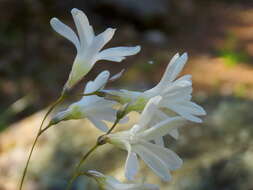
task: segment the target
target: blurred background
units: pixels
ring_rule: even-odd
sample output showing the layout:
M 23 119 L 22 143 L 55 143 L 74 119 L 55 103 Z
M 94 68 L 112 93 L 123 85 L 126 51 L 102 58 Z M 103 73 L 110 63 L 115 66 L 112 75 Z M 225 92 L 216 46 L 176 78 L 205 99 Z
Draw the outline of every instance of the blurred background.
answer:
M 253 125 L 253 2 L 248 0 L 96 0 L 34 1 L 1 0 L 0 5 L 0 190 L 16 190 L 20 179 L 27 155 L 40 123 L 48 105 L 57 98 L 67 78 L 76 53 L 73 45 L 53 31 L 48 22 L 53 17 L 57 17 L 70 26 L 75 27 L 70 12 L 71 8 L 78 8 L 85 11 L 97 34 L 109 27 L 117 28 L 116 34 L 107 47 L 141 45 L 143 50 L 137 55 L 129 57 L 121 63 L 115 63 L 103 61 L 98 62 L 93 69 L 83 81 L 77 85 L 74 91 L 80 92 L 87 80 L 93 79 L 100 71 L 108 69 L 113 75 L 125 67 L 126 71 L 123 77 L 108 86 L 108 88 L 123 88 L 131 90 L 145 90 L 155 85 L 160 79 L 171 57 L 176 53 L 189 52 L 189 61 L 183 72 L 193 74 L 194 99 L 205 108 L 208 114 L 204 119 L 204 123 L 200 125 L 190 123 L 181 130 L 181 136 L 178 141 L 168 138 L 167 142 L 169 147 L 177 152 L 185 160 L 182 168 L 174 172 L 172 182 L 164 183 L 157 177 L 143 164 L 141 168 L 139 179 L 160 184 L 162 190 L 253 190 L 253 151 L 252 147 Z M 24 190 L 63 190 L 77 162 L 100 134 L 87 120 L 62 123 L 48 131 L 40 140 L 31 162 Z M 98 150 L 88 161 L 83 169 L 95 169 L 124 180 L 122 167 L 125 161 L 126 153 L 107 145 Z M 89 179 L 80 177 L 73 186 L 75 190 L 91 189 L 98 190 L 96 184 Z M 133 113 L 129 124 L 120 127 L 126 128 L 137 120 L 138 115 Z M 65 101 L 65 105 L 76 99 Z

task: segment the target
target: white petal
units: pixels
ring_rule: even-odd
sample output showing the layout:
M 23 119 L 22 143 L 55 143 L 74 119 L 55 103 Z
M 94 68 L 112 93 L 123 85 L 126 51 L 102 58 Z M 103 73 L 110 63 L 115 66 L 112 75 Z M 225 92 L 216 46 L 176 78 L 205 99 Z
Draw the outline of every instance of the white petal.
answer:
M 154 172 L 164 180 L 167 181 L 169 181 L 171 177 L 167 168 L 166 163 L 165 163 L 155 154 L 149 150 L 149 149 L 142 145 L 138 144 L 137 143 L 134 147 L 133 145 L 134 150 L 143 160 Z
M 180 115 L 186 119 L 197 123 L 201 123 L 202 121 L 201 119 L 193 115 L 183 108 L 178 106 L 179 105 L 170 105 L 169 108 Z
M 146 105 L 142 113 L 141 114 L 138 124 L 139 124 L 141 130 L 143 130 L 149 126 L 147 126 L 148 124 L 152 119 L 156 111 L 157 106 L 162 99 L 162 97 L 161 96 L 157 96 L 152 98 L 151 98 Z
M 163 112 L 164 111 L 158 110 L 157 109 L 157 113 L 158 121 L 155 121 L 154 124 L 160 123 L 158 122 L 161 121 L 165 120 L 169 117 L 171 117 L 168 113 L 168 115 Z M 173 138 L 178 139 L 179 135 L 178 129 L 176 128 L 172 128 L 169 132 L 168 134 L 172 136 Z M 161 136 L 160 138 L 156 139 L 155 140 L 156 144 L 158 144 L 158 145 L 161 143 L 162 138 L 163 139 Z M 159 141 L 160 141 L 160 142 L 159 144 Z M 158 139 L 159 139 L 161 139 L 159 140 Z M 164 144 L 164 141 L 163 142 Z
M 100 60 L 106 60 L 119 62 L 123 60 L 126 56 L 134 55 L 138 53 L 140 50 L 141 49 L 140 46 L 135 46 L 137 47 L 117 47 L 106 49 L 100 52 L 98 55 L 97 59 Z
M 165 163 L 166 163 L 166 167 L 171 170 L 175 170 L 181 167 L 183 162 L 179 156 L 177 154 L 170 150 L 164 147 L 158 146 L 160 145 L 153 144 L 149 142 L 142 142 L 143 145 L 152 152 L 156 155 Z
M 115 29 L 109 28 L 94 38 L 91 44 L 85 53 L 87 61 L 88 60 L 94 59 L 93 62 L 96 62 L 97 60 L 97 56 L 99 52 L 104 46 L 107 43 L 111 40 L 115 32 Z
M 179 78 L 175 81 L 173 82 L 187 81 L 191 83 L 192 83 L 192 79 L 191 81 L 192 76 L 188 74 L 186 75 L 185 75 Z
M 108 130 L 108 128 L 106 124 L 102 121 L 96 119 L 95 117 L 89 116 L 88 119 L 93 123 L 95 127 L 104 132 L 107 132 Z
M 87 106 L 88 104 L 92 105 L 92 103 L 96 102 L 100 100 L 101 100 L 101 98 L 95 95 L 90 95 L 92 96 L 83 96 L 80 101 L 76 102 L 81 106 Z M 94 92 L 94 83 L 93 81 L 89 81 L 86 85 L 85 87 L 84 94 L 90 93 Z
M 95 92 L 100 89 L 102 89 L 105 85 L 109 78 L 110 74 L 108 71 L 103 71 L 98 75 L 94 81 L 89 81 L 86 85 L 83 92 L 86 94 L 90 93 Z M 91 96 L 83 96 L 80 103 L 85 105 L 89 103 L 90 105 L 93 102 L 102 100 L 103 99 L 97 96 L 93 95 Z M 109 100 L 107 103 L 110 102 Z
M 187 110 L 191 113 L 195 115 L 206 115 L 206 113 L 204 109 L 200 106 L 193 102 L 189 101 L 186 101 L 182 102 L 178 105 L 184 107 L 185 109 L 186 110 Z
M 79 50 L 80 46 L 80 44 L 78 38 L 73 30 L 68 26 L 63 23 L 58 19 L 56 18 L 52 18 L 50 21 L 50 23 L 52 27 L 55 31 L 61 35 L 66 38 L 74 44 L 77 50 Z
M 94 37 L 94 35 L 92 27 L 90 25 L 87 17 L 82 11 L 75 8 L 71 10 L 72 15 L 77 29 L 80 41 L 82 51 L 91 43 Z
M 115 62 L 120 62 L 126 59 L 126 57 L 119 57 L 121 56 L 117 57 L 112 57 L 102 58 L 98 56 L 96 57 L 96 61 L 101 60 L 105 60 Z
M 136 175 L 138 171 L 139 167 L 138 159 L 136 153 L 135 153 L 130 150 L 129 152 L 128 150 L 128 154 L 125 167 L 125 175 L 128 180 L 134 180 L 134 178 Z
M 153 88 L 149 90 L 146 91 L 146 93 L 149 93 L 158 92 L 162 90 L 163 90 L 163 88 L 173 81 L 182 70 L 188 58 L 186 53 L 183 54 L 183 55 L 179 57 L 179 54 L 176 54 L 171 60 L 167 67 L 165 72 L 164 73 L 162 78 L 158 84 Z
M 172 60 L 169 64 L 164 74 L 164 79 L 163 77 L 161 82 L 163 81 L 170 82 L 174 80 L 182 70 L 186 62 L 187 62 L 188 56 L 185 52 L 184 54 L 177 58 L 176 57 L 174 61 L 172 58 Z
M 149 141 L 151 140 L 158 139 L 156 138 L 162 137 L 170 133 L 171 130 L 177 128 L 182 125 L 185 124 L 185 120 L 181 117 L 172 117 L 167 119 L 163 121 L 162 121 L 154 126 L 153 126 L 145 131 L 139 134 L 141 137 Z
M 101 72 L 96 78 L 94 81 L 94 83 L 92 87 L 93 87 L 93 92 L 103 88 L 109 79 L 110 75 L 110 72 L 106 70 L 106 71 Z
M 164 99 L 167 98 L 169 100 L 173 99 L 171 98 L 175 98 L 175 99 L 183 97 L 191 94 L 192 92 L 192 86 L 180 87 L 178 86 L 176 87 L 172 90 L 171 88 L 170 90 L 168 89 L 167 88 L 162 96 Z

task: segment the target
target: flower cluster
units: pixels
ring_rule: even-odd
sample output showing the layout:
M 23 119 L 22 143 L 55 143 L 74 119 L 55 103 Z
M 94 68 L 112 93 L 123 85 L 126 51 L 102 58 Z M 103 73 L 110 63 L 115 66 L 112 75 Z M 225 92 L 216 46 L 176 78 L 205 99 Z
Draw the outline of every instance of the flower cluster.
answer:
M 74 176 L 71 181 L 70 185 L 80 171 L 80 166 L 91 153 L 99 146 L 108 143 L 127 151 L 127 156 L 125 166 L 125 177 L 131 183 L 122 183 L 112 177 L 108 176 L 96 171 L 89 170 L 83 174 L 96 180 L 98 184 L 102 189 L 109 190 L 156 190 L 160 188 L 156 185 L 135 182 L 139 167 L 139 159 L 143 160 L 150 169 L 158 176 L 165 181 L 171 180 L 171 171 L 175 170 L 181 167 L 183 162 L 177 154 L 165 146 L 164 139 L 164 135 L 170 135 L 177 140 L 179 136 L 178 129 L 188 121 L 199 123 L 203 121 L 199 117 L 206 114 L 203 108 L 192 101 L 192 83 L 190 75 L 185 75 L 178 78 L 179 73 L 181 72 L 189 56 L 185 53 L 181 55 L 176 54 L 169 63 L 160 82 L 153 88 L 143 92 L 124 90 L 104 90 L 107 83 L 120 77 L 121 74 L 111 77 L 109 71 L 103 71 L 92 81 L 88 82 L 85 87 L 81 99 L 77 102 L 73 103 L 65 110 L 61 111 L 53 116 L 48 126 L 39 132 L 34 144 L 36 143 L 37 139 L 46 129 L 63 121 L 74 119 L 88 119 L 98 129 L 105 133 L 99 137 L 96 144 L 84 157 L 81 161 Z M 86 75 L 97 61 L 104 60 L 119 62 L 123 60 L 128 56 L 138 53 L 140 50 L 140 46 L 130 47 L 117 47 L 101 50 L 111 39 L 114 35 L 115 29 L 109 28 L 100 34 L 95 36 L 93 29 L 84 13 L 76 8 L 71 11 L 75 23 L 78 35 L 69 27 L 56 18 L 52 18 L 50 22 L 52 27 L 55 31 L 69 40 L 75 45 L 77 52 L 69 77 L 63 89 L 61 100 L 69 93 L 70 89 Z M 136 123 L 128 130 L 122 130 L 114 133 L 113 130 L 119 122 L 127 122 L 127 117 L 128 113 L 133 111 L 140 113 L 140 117 Z M 107 127 L 108 122 L 114 122 L 111 128 Z

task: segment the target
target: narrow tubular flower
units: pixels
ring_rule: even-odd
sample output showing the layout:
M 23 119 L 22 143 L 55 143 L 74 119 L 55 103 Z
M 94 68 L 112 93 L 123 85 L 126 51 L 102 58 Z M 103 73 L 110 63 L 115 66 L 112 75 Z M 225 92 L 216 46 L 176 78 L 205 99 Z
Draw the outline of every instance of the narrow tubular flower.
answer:
M 115 29 L 109 28 L 103 32 L 96 36 L 91 25 L 89 23 L 87 16 L 80 10 L 75 8 L 71 10 L 71 12 L 77 29 L 78 37 L 76 34 L 70 27 L 66 25 L 56 18 L 52 18 L 50 21 L 52 28 L 58 33 L 70 41 L 75 45 L 77 52 L 69 77 L 65 85 L 64 89 L 67 90 L 71 88 L 87 74 L 98 60 L 107 60 L 116 62 L 120 62 L 125 59 L 126 56 L 134 55 L 140 51 L 140 46 L 130 47 L 116 47 L 103 50 L 102 49 L 112 38 L 115 32 Z
M 96 180 L 100 187 L 105 190 L 159 190 L 159 188 L 157 185 L 140 183 L 135 184 L 131 183 L 122 183 L 113 177 L 109 176 L 107 176 L 97 171 L 93 171 L 91 170 L 87 172 L 88 175 Z
M 128 154 L 125 166 L 125 175 L 128 180 L 133 180 L 138 171 L 138 156 L 159 176 L 166 181 L 170 180 L 171 177 L 169 171 L 174 170 L 182 166 L 182 161 L 177 154 L 170 150 L 166 148 L 156 144 L 150 142 L 160 138 L 165 135 L 170 133 L 174 129 L 184 124 L 185 119 L 179 116 L 173 117 L 167 117 L 167 119 L 161 121 L 154 125 L 150 125 L 157 108 L 157 104 L 162 100 L 161 96 L 157 96 L 150 99 L 141 115 L 139 122 L 135 125 L 129 130 L 107 135 L 107 142 L 128 151 Z
M 113 107 L 116 103 L 117 102 L 106 100 L 105 99 L 92 94 L 91 96 L 85 96 L 79 101 L 72 104 L 65 110 L 61 112 L 60 112 L 53 117 L 50 123 L 51 125 L 56 124 L 60 122 L 60 121 L 74 119 L 81 119 L 86 118 L 92 122 L 97 128 L 105 132 L 108 130 L 107 126 L 104 121 L 111 121 L 111 122 L 115 121 L 116 117 L 116 112 L 117 112 Z M 98 90 L 104 87 L 107 81 L 109 80 L 110 74 L 108 71 L 103 71 L 98 75 L 94 81 L 89 81 L 86 86 L 84 90 L 84 94 L 96 92 Z
M 136 111 L 141 112 L 150 98 L 154 97 L 158 95 L 162 96 L 162 100 L 157 107 L 161 108 L 157 111 L 157 120 L 164 119 L 170 116 L 179 115 L 190 121 L 199 123 L 203 121 L 198 117 L 206 114 L 205 110 L 202 107 L 191 101 L 192 95 L 192 86 L 191 75 L 185 75 L 179 78 L 177 78 L 178 75 L 182 70 L 187 61 L 188 57 L 186 53 L 182 55 L 176 54 L 171 60 L 167 67 L 163 76 L 159 83 L 151 89 L 142 92 L 123 90 L 118 91 L 114 90 L 110 90 L 104 91 L 117 97 L 117 101 L 124 103 L 130 102 L 133 103 L 129 107 L 129 111 Z M 170 134 L 174 134 L 172 136 L 176 138 L 178 137 L 178 132 L 176 129 Z

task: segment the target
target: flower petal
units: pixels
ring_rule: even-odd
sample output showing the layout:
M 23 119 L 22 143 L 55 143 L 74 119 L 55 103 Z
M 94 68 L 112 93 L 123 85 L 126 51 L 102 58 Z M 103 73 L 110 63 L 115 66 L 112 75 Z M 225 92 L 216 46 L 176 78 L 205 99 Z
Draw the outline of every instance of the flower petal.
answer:
M 169 181 L 171 177 L 167 168 L 166 163 L 165 163 L 155 154 L 150 150 L 144 146 L 139 144 L 137 144 L 132 147 L 135 149 L 133 149 L 143 160 L 154 172 L 164 180 L 167 181 Z
M 185 110 L 190 112 L 191 113 L 195 115 L 206 115 L 206 113 L 204 109 L 200 106 L 193 102 L 189 101 L 185 101 L 181 102 L 178 106 L 185 109 Z
M 106 49 L 100 52 L 97 57 L 97 60 L 106 60 L 119 62 L 123 60 L 127 56 L 133 55 L 137 54 L 140 50 L 141 49 L 140 46 L 136 46 L 134 47 L 117 47 Z
M 96 78 L 93 82 L 92 89 L 90 88 L 89 90 L 91 91 L 87 93 L 89 93 L 94 92 L 98 90 L 103 88 L 108 81 L 110 76 L 110 72 L 106 70 L 106 71 L 101 72 Z
M 157 107 L 157 106 L 162 99 L 162 97 L 161 96 L 158 96 L 151 98 L 145 106 L 145 107 L 142 113 L 141 114 L 138 124 L 140 126 L 139 129 L 139 130 L 143 130 L 148 127 L 148 124 L 152 119 L 156 111 Z M 137 132 L 136 130 L 135 132 Z
M 164 86 L 165 87 L 174 80 L 177 76 L 182 70 L 188 58 L 187 54 L 185 52 L 183 55 L 179 57 L 179 54 L 174 55 L 167 67 L 165 72 L 164 73 L 162 78 L 158 84 L 153 88 L 149 90 L 146 91 L 146 93 L 158 93 L 163 90 Z
M 157 155 L 165 164 L 166 162 L 166 167 L 171 170 L 175 170 L 181 167 L 183 162 L 179 156 L 175 153 L 167 148 L 159 146 L 160 145 L 152 144 L 153 143 L 143 141 L 142 144 L 148 149 L 153 152 L 153 154 Z
M 138 159 L 136 153 L 135 153 L 130 150 L 129 152 L 128 150 L 128 154 L 125 166 L 125 175 L 128 180 L 134 180 L 134 176 L 137 174 L 139 167 Z
M 167 119 L 162 121 L 150 128 L 139 134 L 141 138 L 143 138 L 148 141 L 156 139 L 160 137 L 162 137 L 170 133 L 172 129 L 178 128 L 178 127 L 183 125 L 185 123 L 185 119 L 181 118 L 183 117 L 171 117 Z
M 94 37 L 94 34 L 92 26 L 90 26 L 87 16 L 82 11 L 75 8 L 71 10 L 72 15 L 77 29 L 80 41 L 81 49 L 81 51 L 85 51 L 84 50 L 92 41 Z
M 115 32 L 115 29 L 109 28 L 103 32 L 95 37 L 87 50 L 86 49 L 85 55 L 87 60 L 93 60 L 93 62 L 96 62 L 97 60 L 97 56 L 99 52 L 104 46 L 107 43 L 111 40 Z
M 178 75 L 182 70 L 184 66 L 187 61 L 188 57 L 187 53 L 185 53 L 179 57 L 178 56 L 177 54 L 173 57 L 166 70 L 161 81 L 161 83 L 168 82 L 172 82 Z
M 79 40 L 77 36 L 73 30 L 68 26 L 63 23 L 58 19 L 56 18 L 52 18 L 50 21 L 50 23 L 52 27 L 55 31 L 61 35 L 66 38 L 74 44 L 77 50 L 79 50 L 80 46 Z
M 191 115 L 193 114 L 188 111 L 190 110 L 186 110 L 184 106 L 183 108 L 178 106 L 179 105 L 169 105 L 169 107 L 167 107 L 180 115 L 186 119 L 197 123 L 201 123 L 202 121 L 201 119 L 193 115 Z

